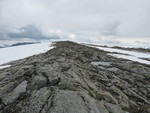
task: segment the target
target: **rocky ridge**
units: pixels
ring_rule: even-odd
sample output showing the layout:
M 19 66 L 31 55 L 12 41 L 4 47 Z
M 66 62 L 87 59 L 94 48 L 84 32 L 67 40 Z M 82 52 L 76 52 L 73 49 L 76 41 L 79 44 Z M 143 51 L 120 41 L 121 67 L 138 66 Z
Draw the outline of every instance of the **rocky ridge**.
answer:
M 11 67 L 0 70 L 0 113 L 150 113 L 150 65 L 141 64 L 139 63 L 117 58 L 107 55 L 107 52 L 94 48 L 72 42 L 66 41 L 58 42 L 53 44 L 54 48 L 45 53 L 40 54 L 36 55 L 10 63 Z

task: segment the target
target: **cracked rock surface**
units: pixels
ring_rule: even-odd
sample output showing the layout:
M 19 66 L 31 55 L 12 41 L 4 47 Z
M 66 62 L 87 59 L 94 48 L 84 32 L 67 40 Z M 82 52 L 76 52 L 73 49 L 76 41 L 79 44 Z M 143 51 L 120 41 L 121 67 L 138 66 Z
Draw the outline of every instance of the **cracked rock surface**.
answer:
M 150 113 L 150 65 L 141 64 L 136 62 L 130 62 L 127 60 L 117 58 L 107 55 L 107 52 L 94 48 L 72 42 L 67 41 L 63 41 L 54 43 L 55 48 L 45 53 L 40 54 L 16 61 L 12 62 L 10 67 L 0 70 L 0 113 Z M 96 65 L 90 62 L 101 62 Z M 109 65 L 104 65 L 105 61 L 108 64 L 109 61 Z

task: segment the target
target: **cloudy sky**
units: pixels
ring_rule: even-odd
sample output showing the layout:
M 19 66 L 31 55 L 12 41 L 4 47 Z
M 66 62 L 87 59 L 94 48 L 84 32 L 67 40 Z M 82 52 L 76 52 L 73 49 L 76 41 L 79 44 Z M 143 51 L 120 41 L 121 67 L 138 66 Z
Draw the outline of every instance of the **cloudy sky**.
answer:
M 150 13 L 149 15 L 150 7 L 150 0 L 0 0 L 0 40 L 4 42 L 6 40 L 22 40 L 29 39 L 33 40 L 60 39 L 68 39 L 78 41 L 93 42 L 102 43 L 106 43 L 108 44 L 113 42 L 113 44 L 131 45 L 134 43 L 135 45 L 144 46 L 150 45 Z

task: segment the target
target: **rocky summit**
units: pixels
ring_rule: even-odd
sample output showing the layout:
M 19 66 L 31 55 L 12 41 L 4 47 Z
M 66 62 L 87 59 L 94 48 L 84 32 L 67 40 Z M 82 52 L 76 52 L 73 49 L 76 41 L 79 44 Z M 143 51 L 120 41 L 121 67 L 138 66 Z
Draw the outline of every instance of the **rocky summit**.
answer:
M 142 64 L 135 62 L 107 55 L 107 52 L 91 47 L 82 44 L 78 44 L 73 42 L 67 41 L 53 43 L 54 48 L 44 53 L 8 63 L 11 67 L 0 69 L 0 113 L 150 113 L 150 65 Z

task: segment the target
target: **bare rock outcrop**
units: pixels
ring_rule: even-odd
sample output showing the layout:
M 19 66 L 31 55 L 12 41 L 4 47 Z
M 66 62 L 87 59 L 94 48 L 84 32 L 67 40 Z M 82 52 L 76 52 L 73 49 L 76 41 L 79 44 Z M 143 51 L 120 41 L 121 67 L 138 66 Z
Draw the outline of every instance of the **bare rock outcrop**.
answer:
M 45 53 L 40 54 L 36 55 L 23 59 L 11 63 L 11 67 L 0 70 L 0 113 L 150 113 L 150 65 L 146 65 L 135 62 L 129 62 L 126 60 L 121 59 L 110 56 L 104 51 L 94 48 L 72 42 L 67 41 L 63 41 L 54 43 L 55 48 Z M 94 64 L 93 62 L 100 62 Z

